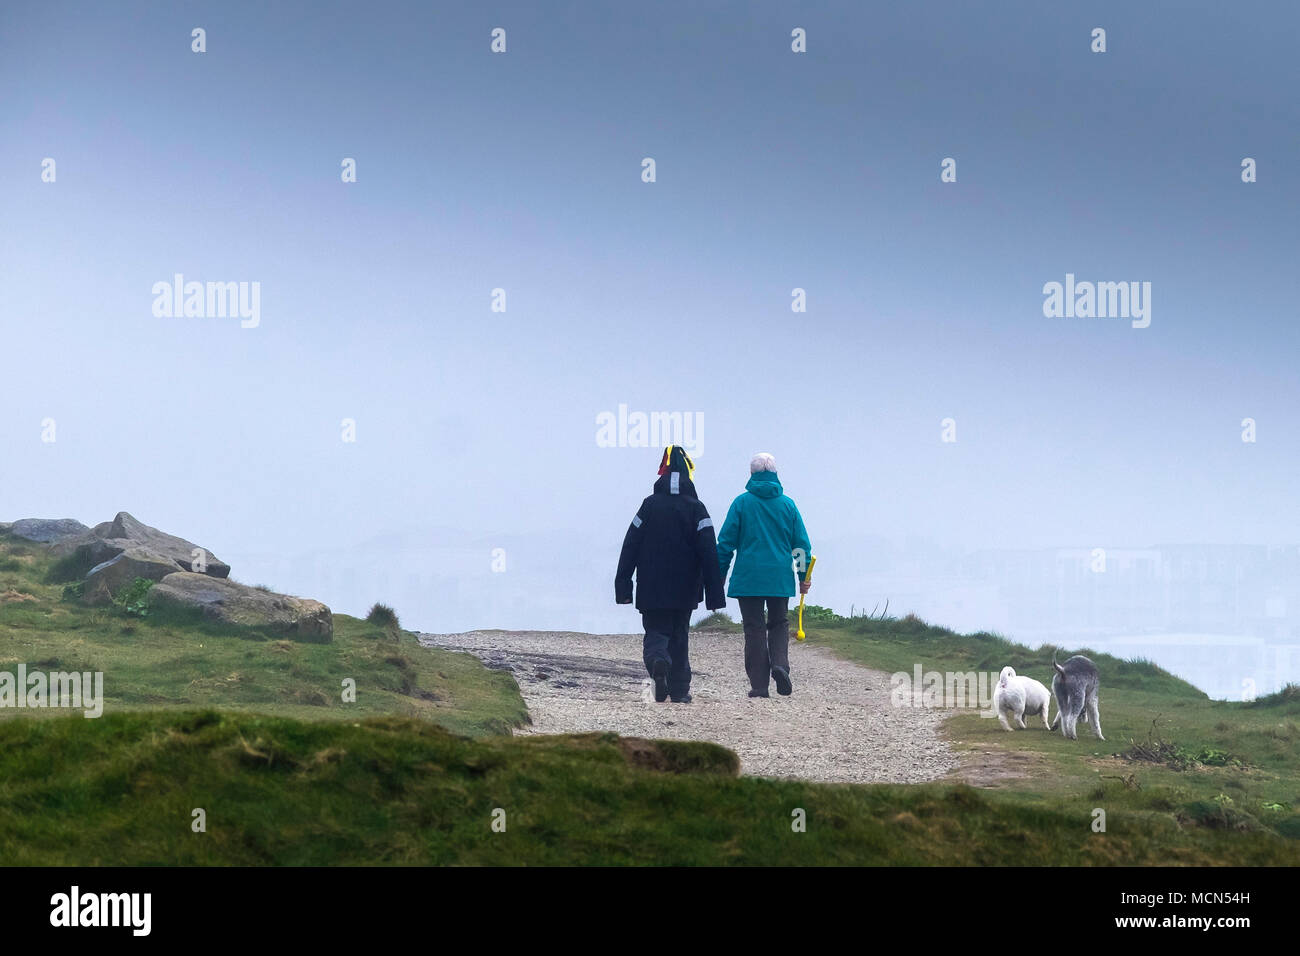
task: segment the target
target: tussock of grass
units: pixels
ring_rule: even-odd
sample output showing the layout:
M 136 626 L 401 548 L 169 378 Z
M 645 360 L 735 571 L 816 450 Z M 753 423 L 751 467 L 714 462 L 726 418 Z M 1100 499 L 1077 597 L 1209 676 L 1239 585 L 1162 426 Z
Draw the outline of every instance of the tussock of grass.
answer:
M 1218 799 L 1196 801 L 1179 810 L 1177 817 L 1182 822 L 1218 830 L 1241 831 L 1251 831 L 1260 829 L 1260 823 L 1255 817 L 1233 806 L 1231 798 L 1221 794 Z
M 728 614 L 722 611 L 714 611 L 691 626 L 694 631 L 715 631 L 738 632 L 743 630 L 741 623 L 736 621 Z
M 1300 685 L 1289 683 L 1280 690 L 1272 694 L 1260 697 L 1247 704 L 1247 706 L 1261 708 L 1277 708 L 1288 714 L 1300 714 Z
M 365 618 L 366 622 L 382 628 L 396 630 L 400 628 L 399 618 L 395 610 L 390 606 L 376 602 L 370 609 Z

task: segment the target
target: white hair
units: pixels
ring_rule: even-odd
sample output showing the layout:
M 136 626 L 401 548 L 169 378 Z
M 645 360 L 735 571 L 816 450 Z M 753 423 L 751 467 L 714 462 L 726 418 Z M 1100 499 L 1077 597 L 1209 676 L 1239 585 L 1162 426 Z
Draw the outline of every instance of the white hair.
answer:
M 774 472 L 778 471 L 775 459 L 770 453 L 756 453 L 750 463 L 750 472 L 753 474 L 764 471 Z

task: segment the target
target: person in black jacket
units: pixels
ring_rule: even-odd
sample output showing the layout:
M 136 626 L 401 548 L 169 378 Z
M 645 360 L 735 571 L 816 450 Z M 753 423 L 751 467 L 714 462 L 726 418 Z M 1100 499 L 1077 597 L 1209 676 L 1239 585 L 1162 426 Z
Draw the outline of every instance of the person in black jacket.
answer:
M 645 633 L 643 647 L 645 665 L 654 682 L 655 700 L 661 702 L 670 696 L 674 702 L 689 703 L 691 674 L 688 652 L 688 632 L 691 615 L 704 597 L 709 611 L 725 608 L 723 584 L 717 557 L 715 532 L 707 508 L 698 500 L 692 480 L 694 465 L 681 446 L 671 445 L 664 452 L 653 494 L 643 501 L 625 535 L 615 580 L 616 601 L 620 604 L 633 603 L 633 572 L 636 572 L 636 607 L 642 614 Z

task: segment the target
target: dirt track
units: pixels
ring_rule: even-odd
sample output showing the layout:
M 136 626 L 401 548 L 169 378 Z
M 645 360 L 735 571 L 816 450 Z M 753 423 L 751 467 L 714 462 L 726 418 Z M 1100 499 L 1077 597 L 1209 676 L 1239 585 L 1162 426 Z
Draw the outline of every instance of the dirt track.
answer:
M 888 674 L 844 661 L 824 649 L 790 642 L 794 696 L 748 699 L 739 634 L 691 632 L 691 660 L 693 672 L 692 704 L 654 703 L 643 664 L 640 635 L 595 635 L 559 632 L 476 631 L 458 634 L 421 634 L 422 644 L 472 652 L 491 667 L 510 670 L 518 682 L 534 723 L 519 733 L 557 733 L 607 730 L 631 737 L 712 740 L 738 753 L 744 774 L 835 782 L 920 782 L 941 779 L 957 770 L 960 758 L 938 734 L 941 712 L 890 707 Z

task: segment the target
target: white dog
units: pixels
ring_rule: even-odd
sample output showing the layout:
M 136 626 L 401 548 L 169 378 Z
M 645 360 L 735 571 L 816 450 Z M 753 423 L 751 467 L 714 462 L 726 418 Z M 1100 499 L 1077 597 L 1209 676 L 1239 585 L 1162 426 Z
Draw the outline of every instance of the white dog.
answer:
M 1026 729 L 1025 716 L 1041 715 L 1045 726 L 1050 728 L 1048 716 L 1051 698 L 1046 686 L 1031 678 L 1017 675 L 1012 667 L 1008 666 L 1002 669 L 993 697 L 993 705 L 1003 729 L 1013 731 L 1007 717 L 1013 718 L 1021 729 Z

